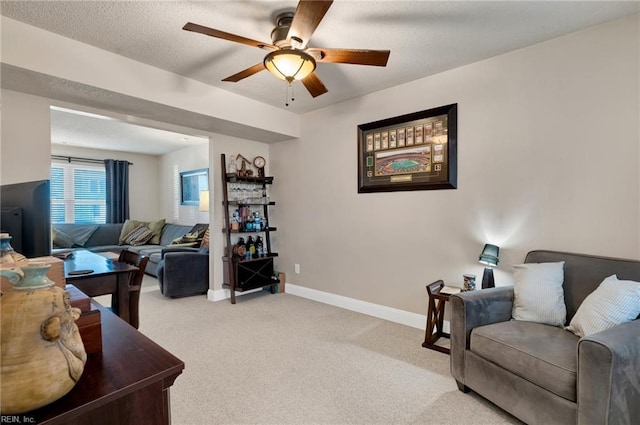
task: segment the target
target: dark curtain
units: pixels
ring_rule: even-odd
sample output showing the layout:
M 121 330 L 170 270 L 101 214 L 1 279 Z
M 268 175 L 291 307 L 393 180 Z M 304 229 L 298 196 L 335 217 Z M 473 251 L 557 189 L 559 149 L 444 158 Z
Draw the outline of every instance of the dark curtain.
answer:
M 129 217 L 129 162 L 110 159 L 105 160 L 106 180 L 106 223 L 124 223 Z

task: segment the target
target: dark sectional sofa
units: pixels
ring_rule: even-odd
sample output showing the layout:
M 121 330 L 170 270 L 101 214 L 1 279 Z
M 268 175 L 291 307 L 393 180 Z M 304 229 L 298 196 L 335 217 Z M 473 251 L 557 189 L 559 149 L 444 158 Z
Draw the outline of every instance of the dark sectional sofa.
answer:
M 78 243 L 74 243 L 71 247 L 67 246 L 61 247 L 56 245 L 56 237 L 53 238 L 54 244 L 53 253 L 67 251 L 77 249 L 86 249 L 95 252 L 118 252 L 125 249 L 138 252 L 150 258 L 144 272 L 152 276 L 157 277 L 157 267 L 162 258 L 162 250 L 171 247 L 178 247 L 178 245 L 171 245 L 172 241 L 185 235 L 194 227 L 190 225 L 165 224 L 162 230 L 159 244 L 150 244 L 137 246 L 125 245 L 120 245 L 119 240 L 123 224 L 77 224 L 62 223 L 52 225 L 54 232 L 58 229 L 68 235 L 83 235 L 78 237 Z M 86 235 L 90 233 L 90 236 L 86 240 Z M 199 248 L 192 248 L 195 252 Z M 184 247 L 179 248 L 184 251 Z

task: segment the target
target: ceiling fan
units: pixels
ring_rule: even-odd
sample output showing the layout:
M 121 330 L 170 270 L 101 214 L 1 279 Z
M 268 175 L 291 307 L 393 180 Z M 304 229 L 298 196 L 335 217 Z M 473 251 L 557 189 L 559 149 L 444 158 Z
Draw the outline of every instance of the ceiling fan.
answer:
M 329 91 L 315 73 L 316 63 L 340 63 L 379 66 L 386 66 L 390 52 L 389 50 L 370 50 L 323 48 L 308 47 L 309 40 L 333 2 L 334 1 L 300 0 L 294 12 L 285 12 L 278 15 L 276 19 L 276 26 L 271 33 L 272 43 L 265 43 L 230 33 L 189 22 L 182 29 L 195 32 L 271 51 L 265 57 L 263 61 L 226 78 L 221 81 L 237 82 L 266 69 L 277 77 L 286 81 L 291 85 L 296 80 L 300 80 L 314 98 Z

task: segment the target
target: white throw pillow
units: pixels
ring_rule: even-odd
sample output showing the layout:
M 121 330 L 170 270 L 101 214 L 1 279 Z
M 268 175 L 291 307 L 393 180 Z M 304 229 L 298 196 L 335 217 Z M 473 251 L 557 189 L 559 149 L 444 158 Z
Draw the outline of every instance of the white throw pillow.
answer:
M 640 314 L 640 282 L 625 280 L 618 280 L 616 275 L 612 275 L 604 280 L 595 291 L 588 295 L 578 309 L 567 329 L 580 337 L 586 336 L 600 332 L 620 324 L 635 320 Z
M 564 262 L 555 262 L 553 263 L 528 263 L 514 266 L 514 302 L 512 312 L 513 319 L 540 323 L 556 326 L 564 326 L 566 319 L 566 308 L 564 300 L 563 284 L 564 278 Z

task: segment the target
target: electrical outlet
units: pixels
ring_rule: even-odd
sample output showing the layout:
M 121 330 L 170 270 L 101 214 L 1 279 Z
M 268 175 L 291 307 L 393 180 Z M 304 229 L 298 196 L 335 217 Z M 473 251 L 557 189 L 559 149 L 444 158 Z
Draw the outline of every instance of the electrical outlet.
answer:
M 294 266 L 294 270 L 296 274 L 299 274 L 300 272 L 300 266 L 299 264 L 295 264 Z

